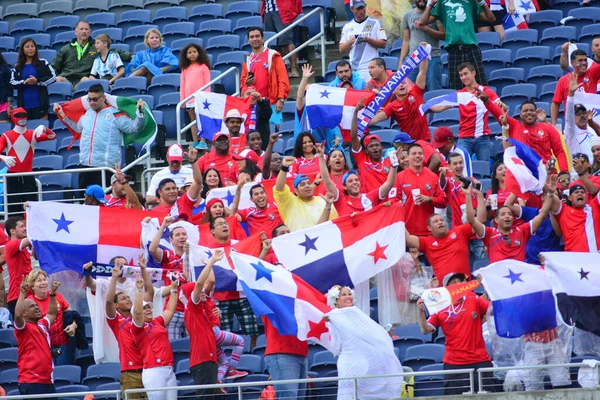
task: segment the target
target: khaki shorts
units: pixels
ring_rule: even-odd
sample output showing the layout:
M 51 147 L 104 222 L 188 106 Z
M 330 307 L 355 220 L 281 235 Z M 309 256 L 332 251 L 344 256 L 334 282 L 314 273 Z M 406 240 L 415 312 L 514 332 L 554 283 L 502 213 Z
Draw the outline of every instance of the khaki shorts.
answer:
M 123 397 L 125 396 L 124 391 L 130 389 L 139 389 L 144 388 L 142 381 L 142 371 L 141 369 L 138 371 L 122 371 L 120 381 L 121 389 L 123 392 Z M 145 392 L 141 393 L 134 393 L 129 396 L 130 399 L 146 399 L 146 393 Z

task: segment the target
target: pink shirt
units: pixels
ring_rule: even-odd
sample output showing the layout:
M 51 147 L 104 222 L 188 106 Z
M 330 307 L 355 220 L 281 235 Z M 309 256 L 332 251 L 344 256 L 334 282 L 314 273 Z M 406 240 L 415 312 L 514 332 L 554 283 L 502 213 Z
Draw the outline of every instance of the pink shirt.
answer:
M 204 85 L 211 81 L 210 72 L 209 68 L 206 65 L 195 63 L 186 68 L 181 71 L 180 86 L 180 98 L 181 100 L 193 94 Z M 193 104 L 195 100 L 191 99 L 187 104 Z M 210 86 L 203 91 L 210 92 Z

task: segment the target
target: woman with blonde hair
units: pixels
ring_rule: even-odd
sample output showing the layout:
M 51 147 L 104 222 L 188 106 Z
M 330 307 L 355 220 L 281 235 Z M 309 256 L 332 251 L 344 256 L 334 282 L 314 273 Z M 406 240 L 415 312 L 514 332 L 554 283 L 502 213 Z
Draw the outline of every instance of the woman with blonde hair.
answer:
M 153 77 L 163 74 L 177 67 L 179 63 L 177 58 L 168 47 L 163 45 L 163 38 L 159 30 L 155 28 L 151 28 L 146 32 L 143 43 L 147 46 L 146 50 L 137 53 L 127 67 L 127 70 L 130 76 L 142 76 L 146 77 L 149 85 Z
M 77 325 L 74 321 L 70 326 L 63 327 L 63 320 L 64 312 L 71 310 L 70 305 L 59 292 L 56 292 L 56 299 L 58 307 L 56 318 L 50 327 L 51 347 L 53 351 L 54 365 L 65 365 L 72 364 L 74 360 L 74 348 L 69 352 L 68 337 L 75 335 Z M 30 288 L 30 294 L 26 297 L 31 299 L 37 303 L 43 316 L 47 314 L 50 303 L 51 292 L 49 286 L 49 281 L 48 274 L 44 271 L 40 269 L 33 269 L 27 277 L 27 282 Z

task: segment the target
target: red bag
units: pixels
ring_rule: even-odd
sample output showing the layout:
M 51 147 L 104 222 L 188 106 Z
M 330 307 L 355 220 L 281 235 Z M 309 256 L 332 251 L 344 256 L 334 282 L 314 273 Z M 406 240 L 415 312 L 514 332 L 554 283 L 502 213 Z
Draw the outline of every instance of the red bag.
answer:
M 270 385 L 264 388 L 259 399 L 272 400 L 276 400 L 276 394 L 274 388 L 274 386 Z

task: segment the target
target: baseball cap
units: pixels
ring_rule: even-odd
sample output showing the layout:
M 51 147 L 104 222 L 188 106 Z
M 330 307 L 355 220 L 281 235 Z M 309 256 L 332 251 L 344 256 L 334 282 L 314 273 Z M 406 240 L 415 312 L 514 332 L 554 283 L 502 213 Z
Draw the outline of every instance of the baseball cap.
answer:
M 366 7 L 366 5 L 365 1 L 361 0 L 352 0 L 351 3 L 351 7 L 353 8 Z
M 220 131 L 218 132 L 216 132 L 213 136 L 212 142 L 213 140 L 213 142 L 217 140 L 221 137 L 225 137 L 229 138 L 229 135 L 227 133 Z
M 226 114 L 224 121 L 226 122 L 231 118 L 237 118 L 242 120 L 243 123 L 245 121 L 245 117 L 240 114 L 240 112 L 236 109 L 230 109 Z
M 117 180 L 116 176 L 114 173 L 111 177 L 110 181 L 111 185 L 115 183 Z M 134 179 L 131 176 L 127 175 L 125 175 L 124 178 L 125 181 L 130 181 Z
M 294 179 L 294 188 L 297 188 L 300 183 L 304 181 L 309 180 L 308 176 L 304 174 L 298 174 Z
M 345 185 L 346 181 L 350 176 L 350 175 L 354 175 L 353 174 L 358 176 L 358 172 L 354 170 L 350 170 L 343 175 L 342 180 L 342 184 Z
M 183 148 L 178 144 L 173 144 L 168 148 L 167 155 L 167 162 L 176 161 L 182 162 L 183 160 Z
M 85 191 L 85 195 L 90 197 L 94 197 L 98 202 L 102 203 L 106 203 L 104 192 L 101 186 L 97 185 L 88 185 Z
M 582 191 L 586 192 L 586 190 L 584 186 L 580 184 L 575 184 L 571 186 L 570 185 L 569 191 L 569 195 L 573 194 L 576 190 L 584 190 Z
M 598 136 L 596 136 L 591 139 L 591 147 L 598 146 L 600 146 L 600 137 Z
M 375 134 L 371 134 L 367 136 L 364 139 L 363 144 L 364 142 L 364 147 L 366 147 L 374 140 L 376 140 L 381 143 L 381 140 L 379 136 Z
M 257 164 L 258 164 L 260 158 L 257 153 L 253 150 L 249 149 L 244 149 L 239 154 L 235 154 L 231 157 L 236 160 L 249 160 Z
M 143 301 L 143 308 L 147 307 L 145 306 L 150 306 L 151 310 L 153 307 L 153 303 L 151 302 Z
M 346 79 L 347 80 L 344 80 L 337 86 L 341 88 L 342 87 L 347 84 L 349 84 L 353 89 L 353 85 L 351 81 Z
M 574 112 L 577 113 L 580 111 L 582 111 L 587 112 L 587 111 L 586 107 L 582 104 L 575 104 L 574 107 Z
M 183 184 L 184 187 L 190 185 L 194 182 L 194 180 L 193 176 L 190 176 L 186 177 L 186 178 L 184 182 L 184 186 Z
M 451 272 L 446 275 L 443 280 L 443 286 L 447 286 L 450 281 L 455 278 L 459 277 L 464 280 L 466 280 L 466 277 L 464 273 Z
M 453 138 L 454 136 L 453 132 L 447 127 L 443 126 L 436 129 L 434 133 L 434 137 L 431 143 L 435 148 L 440 148 L 444 146 L 448 141 L 449 140 Z
M 393 139 L 393 143 L 411 144 L 415 142 L 417 141 L 413 139 L 408 135 L 409 134 L 403 132 L 399 132 Z

